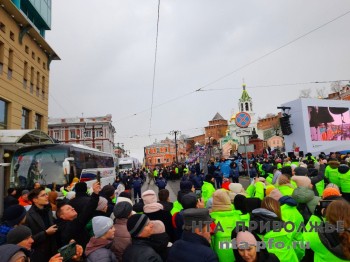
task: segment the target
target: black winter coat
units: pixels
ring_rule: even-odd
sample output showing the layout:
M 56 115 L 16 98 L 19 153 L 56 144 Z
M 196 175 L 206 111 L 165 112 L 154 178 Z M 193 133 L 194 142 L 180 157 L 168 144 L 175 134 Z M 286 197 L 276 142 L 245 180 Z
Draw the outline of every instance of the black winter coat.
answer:
M 89 202 L 90 201 L 90 197 L 87 193 L 83 192 L 77 192 L 75 198 L 71 199 L 68 203 L 70 205 L 75 209 L 78 214 L 82 213 L 82 212 L 86 206 Z
M 132 240 L 132 244 L 127 247 L 124 252 L 122 261 L 125 262 L 162 262 L 162 259 L 159 255 L 152 247 L 151 239 L 147 238 L 133 238 Z
M 86 246 L 90 239 L 89 233 L 86 228 L 87 223 L 91 220 L 97 207 L 99 199 L 99 195 L 93 193 L 90 198 L 90 199 L 85 208 L 82 212 L 77 214 L 79 215 L 73 221 L 68 221 L 60 219 L 57 220 L 58 230 L 58 236 L 60 240 L 59 246 L 67 245 L 72 238 L 80 245 L 85 249 Z
M 179 262 L 177 261 L 186 262 L 219 262 L 218 258 L 215 252 L 210 248 L 210 244 L 206 239 L 201 236 L 191 232 L 184 231 L 182 235 L 182 239 L 176 241 L 171 248 L 168 255 L 168 262 Z
M 51 226 L 54 225 L 54 221 L 53 217 L 52 212 L 49 205 L 44 208 L 45 209 L 40 209 L 34 205 L 27 211 L 26 220 L 26 225 L 31 229 L 32 233 L 32 237 L 34 241 L 32 248 L 34 251 L 31 256 L 31 261 L 36 262 L 45 262 L 49 261 L 51 257 L 57 253 L 57 246 L 55 234 L 48 236 L 45 231 Z

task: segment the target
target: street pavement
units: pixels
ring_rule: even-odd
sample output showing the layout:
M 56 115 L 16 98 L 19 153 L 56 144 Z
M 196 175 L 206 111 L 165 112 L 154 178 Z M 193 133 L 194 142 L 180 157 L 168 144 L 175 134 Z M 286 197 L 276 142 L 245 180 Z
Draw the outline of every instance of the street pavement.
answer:
M 178 180 L 172 181 L 168 180 L 166 188 L 167 189 L 169 190 L 169 198 L 171 202 L 175 202 L 177 199 L 177 194 L 180 189 L 180 180 Z M 158 188 L 154 183 L 154 181 L 151 181 L 149 185 L 148 182 L 148 177 L 147 180 L 143 185 L 141 191 L 142 193 L 147 190 L 152 190 L 156 192 L 157 195 L 158 193 Z M 249 178 L 245 176 L 246 177 L 241 177 L 239 178 L 239 182 L 242 184 L 245 189 L 248 187 L 249 183 Z

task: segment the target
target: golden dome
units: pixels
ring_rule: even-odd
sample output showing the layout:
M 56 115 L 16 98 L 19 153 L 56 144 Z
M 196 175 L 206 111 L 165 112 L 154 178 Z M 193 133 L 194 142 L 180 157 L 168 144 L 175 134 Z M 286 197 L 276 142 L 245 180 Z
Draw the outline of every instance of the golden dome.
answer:
M 236 114 L 233 113 L 230 119 L 230 122 L 234 122 L 236 118 Z

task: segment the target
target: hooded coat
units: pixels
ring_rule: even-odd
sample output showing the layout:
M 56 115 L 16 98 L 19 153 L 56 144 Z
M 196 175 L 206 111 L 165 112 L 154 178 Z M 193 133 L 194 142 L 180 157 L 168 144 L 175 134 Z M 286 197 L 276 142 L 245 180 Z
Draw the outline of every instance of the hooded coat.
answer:
M 304 221 L 307 221 L 310 216 L 314 213 L 315 209 L 319 202 L 321 198 L 315 195 L 312 189 L 304 187 L 297 187 L 294 191 L 292 196 L 298 203 L 298 205 L 302 204 L 306 204 L 307 207 L 309 211 L 309 216 L 307 217 L 305 216 L 307 215 L 302 213 L 302 214 L 304 218 Z
M 116 262 L 118 261 L 113 253 L 109 248 L 111 244 L 111 241 L 105 239 L 92 237 L 86 247 L 85 253 L 87 257 L 87 262 L 93 262 L 97 261 L 102 262 Z
M 321 262 L 325 261 L 330 262 L 330 261 L 335 262 L 349 261 L 349 259 L 346 259 L 342 250 L 342 245 L 339 239 L 338 233 L 334 232 L 335 233 L 319 233 L 314 230 L 310 230 L 311 228 L 310 223 L 306 224 L 306 230 L 303 234 L 304 241 L 310 245 L 310 249 L 314 252 L 313 257 L 313 261 L 317 262 Z M 320 224 L 322 221 L 318 216 L 312 216 L 309 222 Z

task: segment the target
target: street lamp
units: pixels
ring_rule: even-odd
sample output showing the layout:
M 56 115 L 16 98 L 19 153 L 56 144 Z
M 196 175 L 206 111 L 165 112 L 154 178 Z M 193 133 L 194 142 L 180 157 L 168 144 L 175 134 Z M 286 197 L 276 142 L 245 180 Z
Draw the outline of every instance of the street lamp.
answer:
M 175 135 L 175 152 L 176 156 L 175 157 L 176 163 L 178 163 L 178 151 L 177 138 L 177 134 L 181 134 L 181 131 L 175 130 L 171 131 L 170 130 L 170 135 Z

